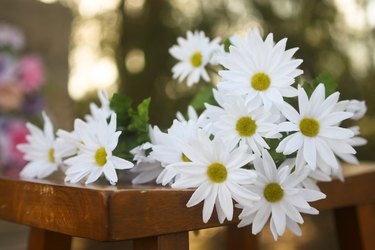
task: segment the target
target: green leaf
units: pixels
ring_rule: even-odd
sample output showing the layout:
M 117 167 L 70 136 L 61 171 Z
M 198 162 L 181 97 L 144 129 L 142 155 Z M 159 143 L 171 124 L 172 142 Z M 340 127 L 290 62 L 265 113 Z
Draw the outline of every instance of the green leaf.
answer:
M 129 113 L 128 113 L 131 120 L 131 122 L 128 126 L 128 130 L 130 131 L 141 132 L 147 132 L 148 128 L 149 114 L 149 110 L 150 98 L 146 98 L 148 99 L 143 100 L 138 106 L 136 111 L 129 109 Z
M 115 93 L 112 97 L 112 98 L 110 102 L 110 107 L 117 115 L 117 125 L 119 126 L 123 126 L 128 123 L 130 122 L 130 118 L 128 114 L 129 109 L 131 109 L 132 101 L 130 98 L 124 95 L 117 93 Z
M 115 94 L 112 98 L 110 104 L 111 109 L 115 111 L 117 115 L 117 130 L 122 132 L 117 146 L 113 154 L 117 156 L 131 161 L 133 157 L 130 151 L 135 147 L 145 142 L 149 141 L 148 127 L 149 125 L 149 106 L 151 99 L 149 98 L 144 100 L 137 106 L 137 110 L 132 109 L 132 100 L 128 97 L 124 95 L 119 94 Z
M 205 108 L 204 102 L 205 103 L 210 103 L 208 104 L 216 105 L 217 104 L 214 98 L 212 88 L 211 86 L 205 86 L 201 88 L 200 89 L 199 91 L 192 100 L 190 104 L 195 110 L 199 111 L 203 111 Z

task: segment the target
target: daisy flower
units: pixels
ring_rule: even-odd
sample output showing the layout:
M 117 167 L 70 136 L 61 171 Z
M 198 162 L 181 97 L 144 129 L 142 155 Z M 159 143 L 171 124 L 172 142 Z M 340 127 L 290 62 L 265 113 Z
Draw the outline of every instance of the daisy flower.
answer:
M 364 117 L 364 116 L 367 111 L 367 107 L 365 101 L 361 101 L 353 99 L 354 100 L 349 100 L 347 105 L 346 107 L 346 111 L 354 113 L 353 114 L 353 117 L 352 115 L 351 119 L 356 120 L 358 120 Z
M 89 107 L 90 109 L 90 115 L 86 115 L 85 117 L 86 121 L 90 123 L 98 120 L 105 119 L 109 118 L 111 114 L 113 112 L 110 108 L 110 101 L 109 101 L 107 93 L 104 91 L 98 91 L 98 97 L 100 101 L 101 105 L 99 108 L 95 103 L 90 103 Z
M 286 226 L 295 234 L 301 236 L 301 231 L 298 225 L 303 223 L 303 219 L 300 213 L 315 214 L 319 212 L 310 206 L 308 202 L 324 199 L 326 196 L 322 193 L 318 191 L 302 188 L 300 184 L 308 175 L 310 168 L 301 168 L 296 171 L 292 172 L 290 166 L 285 166 L 278 169 L 268 151 L 263 150 L 262 154 L 262 158 L 258 157 L 254 160 L 254 166 L 258 176 L 254 184 L 250 188 L 260 196 L 260 200 L 255 202 L 252 206 L 245 206 L 239 216 L 240 220 L 239 227 L 241 227 L 252 224 L 252 233 L 255 234 L 259 233 L 270 218 L 270 225 L 271 231 L 275 240 L 280 236 L 284 234 Z
M 186 39 L 180 37 L 177 39 L 178 45 L 172 46 L 169 50 L 170 54 L 174 57 L 179 61 L 172 69 L 174 79 L 178 79 L 179 82 L 182 82 L 186 77 L 188 86 L 191 86 L 196 83 L 202 78 L 206 81 L 211 80 L 206 70 L 206 66 L 210 63 L 213 64 L 217 63 L 217 53 L 224 50 L 219 44 L 220 38 L 216 38 L 211 41 L 205 35 L 203 31 L 196 31 L 193 33 L 188 30 Z
M 63 162 L 69 166 L 66 172 L 66 176 L 65 181 L 75 183 L 86 177 L 86 184 L 94 182 L 103 174 L 111 184 L 115 184 L 118 180 L 116 169 L 128 169 L 133 167 L 133 163 L 112 155 L 113 150 L 115 149 L 118 143 L 118 139 L 121 133 L 120 131 L 116 131 L 116 114 L 112 113 L 108 124 L 105 118 L 95 123 L 95 127 L 89 125 L 80 120 L 76 123 L 81 123 L 78 127 L 77 133 L 80 137 L 82 146 L 80 148 L 78 155 L 71 157 Z
M 150 182 L 155 180 L 160 174 L 164 168 L 162 167 L 160 162 L 150 156 L 147 152 L 152 150 L 153 142 L 155 145 L 157 141 L 155 134 L 161 133 L 156 125 L 153 129 L 150 125 L 149 132 L 150 142 L 145 143 L 131 150 L 130 152 L 133 156 L 133 161 L 137 161 L 136 162 L 135 166 L 129 171 L 137 175 L 132 179 L 132 184 L 142 184 Z
M 158 129 L 154 130 L 155 142 L 152 147 L 152 151 L 149 156 L 160 162 L 164 169 L 157 178 L 156 181 L 159 184 L 166 185 L 172 181 L 178 176 L 178 172 L 171 168 L 167 168 L 168 165 L 179 162 L 189 162 L 190 160 L 182 151 L 181 146 L 181 142 L 185 143 L 189 143 L 195 138 L 197 133 L 199 129 L 194 121 L 185 122 L 181 122 L 177 120 L 174 120 L 173 125 L 169 128 L 167 133 L 163 133 Z
M 77 154 L 80 150 L 80 148 L 83 144 L 80 136 L 78 131 L 82 131 L 86 128 L 86 124 L 81 120 L 79 119 L 75 119 L 74 124 L 74 130 L 70 132 L 60 129 L 57 131 L 56 148 L 56 152 L 61 158 L 70 157 Z
M 206 114 L 213 122 L 213 134 L 218 137 L 222 138 L 224 142 L 233 148 L 239 143 L 247 146 L 253 152 L 259 155 L 263 148 L 269 149 L 269 146 L 263 138 L 277 138 L 279 135 L 276 130 L 277 126 L 276 122 L 279 120 L 279 116 L 275 115 L 265 110 L 260 102 L 256 102 L 256 100 L 246 100 L 245 97 L 238 97 L 221 95 L 220 92 L 214 91 L 218 103 L 221 107 L 215 107 L 211 105 L 206 105 L 207 109 Z
M 44 178 L 50 175 L 57 170 L 61 160 L 55 153 L 55 138 L 52 124 L 48 116 L 43 112 L 42 114 L 44 122 L 44 127 L 43 131 L 37 127 L 29 123 L 25 124 L 30 132 L 30 134 L 26 136 L 27 143 L 23 144 L 19 144 L 17 148 L 24 153 L 24 159 L 30 162 L 23 168 L 19 175 L 24 178 Z
M 283 101 L 283 97 L 293 97 L 297 95 L 297 90 L 291 86 L 294 82 L 296 77 L 304 72 L 296 68 L 302 63 L 302 59 L 293 59 L 292 57 L 299 48 L 285 50 L 287 38 L 285 38 L 275 44 L 273 38 L 273 34 L 269 34 L 264 41 L 261 36 L 258 29 L 249 30 L 246 41 L 238 36 L 231 37 L 232 46 L 230 46 L 228 55 L 222 58 L 222 65 L 227 69 L 219 72 L 222 79 L 218 86 L 229 94 L 238 95 L 242 95 L 246 94 L 249 99 L 256 99 L 262 102 L 267 110 L 271 109 L 272 104 L 282 105 Z
M 254 159 L 253 155 L 247 153 L 247 148 L 240 147 L 233 150 L 218 137 L 210 140 L 209 136 L 201 130 L 196 139 L 189 144 L 184 144 L 182 148 L 183 152 L 190 160 L 189 162 L 181 162 L 170 165 L 168 168 L 172 168 L 179 172 L 180 176 L 172 186 L 174 188 L 197 188 L 187 203 L 187 207 L 193 207 L 204 200 L 203 210 L 202 214 L 204 223 L 207 223 L 211 216 L 215 205 L 220 223 L 223 223 L 224 219 L 232 220 L 233 214 L 233 199 L 240 204 L 249 205 L 260 198 L 249 189 L 244 186 L 253 183 L 256 177 L 256 173 L 252 170 L 241 168 Z
M 298 88 L 298 99 L 299 113 L 290 105 L 285 103 L 282 108 L 282 113 L 289 121 L 279 124 L 279 132 L 294 132 L 282 140 L 276 150 L 277 152 L 281 152 L 286 155 L 292 154 L 297 151 L 297 166 L 303 165 L 302 161 L 305 161 L 313 170 L 320 165 L 316 163 L 322 162 L 334 169 L 340 167 L 333 152 L 348 153 L 354 154 L 356 150 L 346 141 L 354 135 L 352 131 L 348 129 L 342 128 L 337 125 L 342 121 L 351 117 L 353 113 L 338 111 L 333 111 L 336 105 L 340 94 L 337 91 L 325 99 L 325 88 L 323 84 L 319 84 L 309 99 L 303 88 Z

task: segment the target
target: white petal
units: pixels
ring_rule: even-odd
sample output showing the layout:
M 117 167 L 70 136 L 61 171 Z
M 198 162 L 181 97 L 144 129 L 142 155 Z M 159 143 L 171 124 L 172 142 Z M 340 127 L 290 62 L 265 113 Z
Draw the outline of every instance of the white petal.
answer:
M 286 223 L 287 226 L 295 235 L 300 236 L 302 235 L 302 232 L 298 224 L 294 221 L 293 221 L 289 218 L 287 218 Z
M 309 104 L 307 95 L 305 91 L 299 85 L 298 96 L 298 106 L 300 111 L 300 115 L 303 117 L 304 116 L 309 112 L 309 108 L 310 104 Z
M 294 133 L 296 134 L 291 135 L 289 140 L 284 149 L 283 153 L 286 155 L 288 155 L 293 153 L 302 147 L 302 145 L 304 141 L 303 136 L 299 133 Z
M 317 152 L 322 159 L 324 161 L 329 165 L 333 167 L 334 168 L 339 168 L 338 163 L 332 151 L 325 142 L 324 140 L 317 138 L 316 142 L 316 146 Z
M 354 134 L 351 130 L 339 127 L 324 127 L 319 130 L 319 136 L 320 136 L 333 139 L 349 139 L 349 138 L 354 136 Z
M 286 223 L 286 218 L 285 214 L 281 208 L 281 207 L 277 205 L 273 205 L 272 208 L 272 218 L 275 224 L 276 230 L 278 234 L 279 235 L 283 235 L 285 231 Z
M 271 211 L 271 205 L 267 204 L 266 204 L 260 208 L 259 209 L 256 214 L 253 222 L 252 231 L 253 234 L 257 234 L 262 230 L 270 215 Z
M 293 123 L 298 124 L 299 124 L 300 119 L 300 115 L 298 113 L 290 104 L 286 103 L 284 103 L 284 104 L 281 108 L 281 110 L 283 114 L 287 119 Z
M 203 210 L 203 222 L 206 223 L 207 223 L 210 218 L 211 217 L 215 202 L 217 195 L 218 188 L 216 184 L 212 189 L 210 193 L 204 201 Z
M 231 221 L 233 217 L 233 203 L 231 195 L 229 191 L 225 185 L 221 184 L 218 189 L 218 200 L 225 215 L 228 220 Z
M 316 163 L 317 159 L 316 154 L 316 149 L 315 140 L 311 138 L 306 137 L 304 138 L 303 151 L 303 155 L 306 161 L 312 169 L 315 169 L 316 167 Z
M 310 103 L 311 107 L 313 110 L 318 109 L 318 108 L 324 100 L 325 98 L 325 88 L 323 84 L 319 84 L 316 88 L 312 94 L 310 98 Z
M 325 197 L 327 196 L 323 193 L 319 191 L 307 189 L 301 189 L 300 192 L 303 197 L 306 201 L 311 202 L 323 199 L 327 198 Z
M 274 180 L 277 174 L 276 170 L 276 166 L 274 162 L 274 161 L 271 156 L 267 150 L 263 150 L 262 153 L 262 160 L 264 171 L 266 175 L 269 180 Z
M 117 174 L 113 165 L 109 162 L 107 162 L 107 164 L 103 166 L 103 172 L 106 178 L 112 183 L 116 183 L 118 180 Z
M 207 198 L 207 197 L 210 193 L 212 189 L 212 185 L 209 184 L 209 182 L 206 182 L 199 186 L 193 194 L 186 205 L 187 207 L 191 207 L 196 205 L 202 201 L 203 200 Z
M 85 184 L 88 184 L 96 181 L 101 175 L 103 171 L 104 170 L 100 167 L 95 167 L 91 172 L 86 181 Z
M 114 156 L 113 155 L 110 159 L 110 161 L 112 161 L 115 168 L 118 169 L 129 169 L 135 166 L 134 165 L 132 162 L 131 162 L 121 158 Z
M 294 221 L 299 223 L 303 223 L 304 221 L 301 215 L 297 209 L 288 202 L 281 202 L 280 205 L 283 210 L 288 217 Z
M 271 216 L 270 222 L 270 226 L 271 232 L 275 241 L 277 241 L 278 237 L 278 235 L 277 231 L 276 226 L 272 217 Z
M 279 132 L 286 132 L 295 131 L 299 131 L 299 130 L 298 126 L 294 123 L 290 122 L 282 122 L 284 123 L 280 123 L 277 128 Z
M 321 120 L 321 124 L 325 126 L 329 126 L 337 124 L 346 119 L 350 118 L 352 115 L 352 113 L 348 112 L 334 112 L 325 117 Z

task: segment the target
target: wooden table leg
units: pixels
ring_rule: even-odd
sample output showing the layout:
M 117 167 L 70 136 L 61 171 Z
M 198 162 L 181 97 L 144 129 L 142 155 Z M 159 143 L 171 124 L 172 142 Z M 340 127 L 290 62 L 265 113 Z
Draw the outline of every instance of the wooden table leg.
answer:
M 232 224 L 227 226 L 227 233 L 226 250 L 254 250 L 258 249 L 258 244 L 256 236 L 251 233 L 251 228 L 252 227 L 248 226 L 242 228 L 238 228 L 236 224 Z
M 374 237 L 375 225 L 375 205 L 360 205 L 355 207 L 355 206 L 336 209 L 334 210 L 336 226 L 336 230 L 338 238 L 340 249 L 344 250 L 359 249 L 367 250 L 371 250 L 375 249 L 375 241 Z
M 58 233 L 50 231 L 37 228 L 30 228 L 29 236 L 28 249 L 29 250 L 51 250 L 49 249 L 58 250 L 70 250 L 71 248 L 71 243 L 72 237 L 68 235 Z
M 178 233 L 162 235 L 144 238 L 133 240 L 134 250 L 177 250 L 175 249 L 182 250 L 189 250 L 189 239 L 188 232 L 180 232 L 182 233 Z
M 375 207 L 374 203 L 369 205 L 363 205 L 357 206 L 357 210 L 358 218 L 360 224 L 361 240 L 362 238 L 363 249 L 367 250 L 371 250 L 375 249 L 375 239 L 374 235 L 375 229 Z

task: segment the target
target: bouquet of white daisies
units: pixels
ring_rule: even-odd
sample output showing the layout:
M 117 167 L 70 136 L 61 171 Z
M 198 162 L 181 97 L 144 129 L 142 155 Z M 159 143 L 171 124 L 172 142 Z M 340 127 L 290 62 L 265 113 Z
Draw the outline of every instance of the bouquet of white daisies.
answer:
M 233 219 L 234 207 L 241 209 L 239 226 L 252 225 L 252 234 L 258 234 L 268 221 L 275 241 L 287 228 L 297 235 L 301 235 L 299 224 L 304 223 L 301 213 L 314 214 L 319 212 L 308 203 L 326 198 L 316 183 L 342 177 L 341 160 L 353 164 L 358 163 L 354 147 L 366 144 L 366 140 L 359 136 L 359 127 L 344 128 L 340 124 L 347 119 L 359 120 L 366 111 L 365 102 L 356 100 L 340 100 L 334 81 L 329 75 L 323 74 L 311 83 L 301 82 L 302 70 L 298 69 L 303 60 L 293 58 L 297 48 L 286 49 L 287 38 L 275 43 L 272 33 L 263 40 L 258 29 L 248 31 L 246 38 L 235 36 L 229 39 L 230 46 L 221 45 L 219 37 L 211 41 L 203 32 L 187 32 L 187 38 L 178 38 L 178 45 L 171 47 L 170 54 L 179 61 L 172 69 L 174 78 L 191 86 L 203 80 L 210 81 L 209 70 L 218 71 L 220 82 L 203 95 L 206 103 L 200 98 L 200 114 L 190 105 L 186 118 L 180 112 L 166 132 L 148 124 L 148 107 L 150 100 L 145 100 L 134 110 L 128 97 L 116 94 L 109 100 L 104 92 L 99 93 L 101 105 L 90 104 L 91 113 L 84 120 L 75 119 L 73 132 L 58 130 L 56 139 L 50 119 L 44 114 L 45 125 L 43 131 L 29 123 L 30 134 L 27 138 L 28 143 L 19 145 L 19 149 L 25 153 L 25 159 L 29 161 L 21 173 L 24 178 L 45 178 L 61 166 L 66 174 L 65 181 L 75 183 L 84 180 L 87 185 L 104 176 L 112 185 L 118 181 L 117 170 L 130 169 L 133 184 L 154 182 L 174 188 L 195 188 L 194 192 L 186 206 L 191 207 L 203 202 L 203 221 L 208 222 L 215 208 L 220 222 Z

